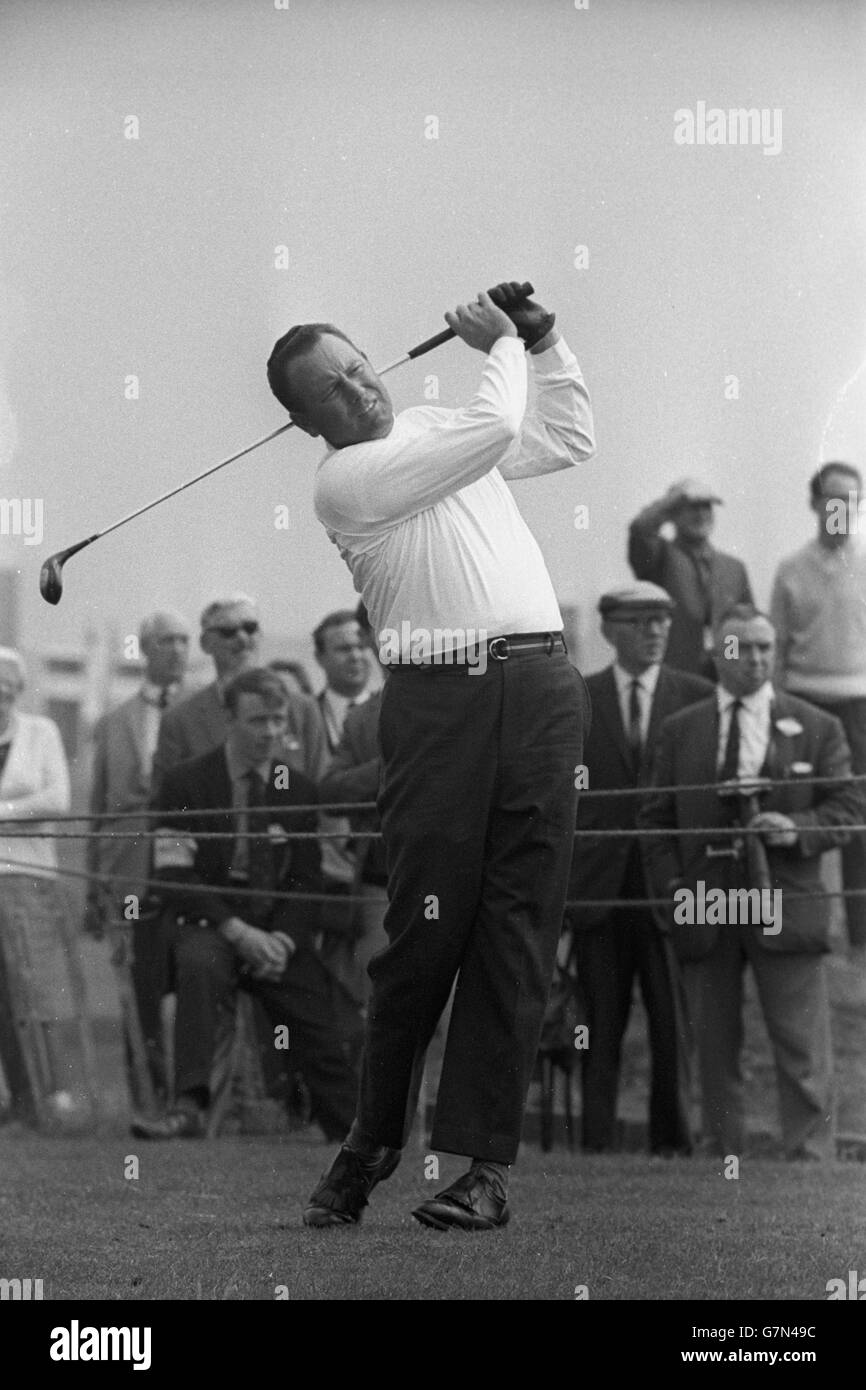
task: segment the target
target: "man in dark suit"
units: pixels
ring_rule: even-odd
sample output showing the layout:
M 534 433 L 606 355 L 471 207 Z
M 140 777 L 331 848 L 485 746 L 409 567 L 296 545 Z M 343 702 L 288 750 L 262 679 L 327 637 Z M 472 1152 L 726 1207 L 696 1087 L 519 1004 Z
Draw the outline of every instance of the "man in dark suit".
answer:
M 168 773 L 160 787 L 154 861 L 157 876 L 177 882 L 178 929 L 174 948 L 177 998 L 175 1037 L 176 1108 L 161 1120 L 138 1120 L 133 1131 L 146 1138 L 195 1137 L 204 1132 L 219 1015 L 230 1011 L 239 985 L 259 998 L 273 1026 L 286 1025 L 292 1058 L 301 1066 L 313 1100 L 314 1114 L 329 1140 L 343 1139 L 353 1119 L 358 1077 L 351 1063 L 352 1041 L 344 1041 L 337 1023 L 334 981 L 312 945 L 317 917 L 313 902 L 277 900 L 269 894 L 321 891 L 320 857 L 316 839 L 289 840 L 287 832 L 315 832 L 315 812 L 292 809 L 315 801 L 313 784 L 284 763 L 287 694 L 276 673 L 255 669 L 241 674 L 224 689 L 229 731 L 224 744 Z M 232 806 L 234 814 L 189 816 L 183 812 L 217 810 Z M 238 887 L 259 895 L 250 897 L 231 896 Z
M 139 643 L 145 665 L 143 685 L 135 694 L 102 716 L 93 729 L 94 753 L 90 805 L 95 830 L 87 845 L 87 866 L 90 873 L 108 875 L 117 880 L 103 888 L 94 877 L 88 897 L 86 913 L 87 930 L 101 938 L 110 912 L 112 924 L 124 921 L 124 901 L 133 894 L 142 905 L 147 895 L 150 843 L 146 837 L 152 761 L 164 712 L 187 694 L 183 684 L 188 661 L 189 627 L 182 615 L 164 610 L 147 617 L 140 626 Z M 163 1082 L 160 1003 L 167 990 L 167 942 L 160 921 L 144 920 L 141 915 L 132 918 L 130 967 L 140 1025 L 155 1084 Z M 113 820 L 108 817 L 142 811 L 142 819 Z M 141 833 L 141 839 L 117 838 L 116 832 Z
M 667 590 L 675 604 L 666 658 L 667 665 L 715 680 L 716 675 L 711 656 L 716 619 L 736 603 L 753 601 L 746 568 L 739 559 L 715 549 L 709 540 L 714 524 L 714 508 L 722 499 L 706 484 L 690 477 L 672 485 L 664 497 L 646 507 L 632 522 L 629 531 L 628 560 L 637 579 L 654 582 Z M 674 539 L 665 539 L 659 531 L 666 522 L 673 523 Z
M 589 1046 L 582 1059 L 582 1147 L 598 1152 L 613 1148 L 621 1045 L 630 1013 L 635 977 L 639 979 L 647 1016 L 652 1058 L 649 1143 L 655 1153 L 691 1152 L 684 1061 L 678 1035 L 682 1032 L 679 972 L 667 933 L 661 930 L 650 909 L 633 906 L 628 900 L 648 897 L 638 839 L 590 838 L 576 838 L 568 897 L 579 902 L 566 915 L 587 1015 Z M 650 755 L 664 717 L 711 693 L 711 684 L 699 677 L 671 670 L 662 664 L 674 605 L 664 588 L 639 581 L 604 594 L 599 602 L 603 634 L 617 654 L 613 664 L 586 679 L 592 703 L 592 726 L 584 751 L 589 795 L 579 803 L 577 829 L 634 829 L 639 798 L 593 797 L 592 792 L 648 785 Z M 582 907 L 579 900 L 626 898 L 619 909 Z
M 161 725 L 153 766 L 154 793 L 165 774 L 182 762 L 210 750 L 226 738 L 228 722 L 223 696 L 227 684 L 241 672 L 255 667 L 258 661 L 261 627 L 256 602 L 246 595 L 237 594 L 213 601 L 201 613 L 200 647 L 213 659 L 216 677 L 213 682 L 165 712 Z M 317 784 L 328 762 L 327 745 L 315 703 L 311 698 L 288 692 L 285 752 L 286 762 Z
M 673 940 L 686 969 L 686 985 L 699 1054 L 705 1143 L 722 1154 L 740 1154 L 744 1140 L 743 1086 L 739 1060 L 742 1043 L 742 979 L 746 961 L 752 966 L 776 1063 L 784 1148 L 788 1158 L 826 1158 L 833 1154 L 833 1103 L 829 1005 L 822 956 L 829 948 L 829 900 L 794 895 L 823 893 L 819 856 L 847 839 L 844 827 L 862 818 L 861 796 L 850 779 L 850 755 L 840 721 L 801 700 L 774 689 L 771 679 L 776 641 L 772 622 L 749 605 L 737 605 L 720 623 L 715 637 L 719 684 L 713 696 L 668 718 L 662 726 L 654 776 L 657 786 L 683 789 L 657 792 L 638 815 L 641 827 L 672 832 L 646 841 L 645 854 L 653 892 L 674 897 Z M 746 814 L 746 827 L 759 831 L 766 858 L 747 852 L 732 833 L 713 836 L 713 830 L 737 824 L 717 789 L 687 790 L 697 784 L 751 782 L 757 777 L 777 780 L 761 809 Z M 756 901 L 759 875 L 769 877 L 765 901 Z M 677 830 L 707 827 L 707 836 L 677 836 Z M 833 780 L 812 786 L 810 778 Z
M 362 630 L 357 611 L 345 609 L 331 612 L 320 621 L 312 633 L 316 661 L 323 671 L 326 684 L 315 697 L 331 759 L 336 754 L 348 715 L 365 704 L 369 698 L 371 669 L 368 654 L 368 635 Z M 322 954 L 348 984 L 351 972 L 346 970 L 355 940 L 363 928 L 359 906 L 341 900 L 357 886 L 359 867 L 357 848 L 350 843 L 348 818 L 324 813 L 320 823 L 329 836 L 344 835 L 343 839 L 327 838 L 323 841 L 323 870 L 326 892 L 333 895 L 333 901 L 323 905 L 322 916 L 323 935 Z
M 365 898 L 353 914 L 354 930 L 344 934 L 341 945 L 330 957 L 332 968 L 356 997 L 366 1005 L 371 990 L 367 967 L 373 955 L 388 945 L 388 939 L 384 929 L 384 917 L 387 906 L 387 865 L 382 840 L 359 839 L 354 841 L 354 878 L 351 886 L 353 894 Z M 379 688 L 368 699 L 347 713 L 341 737 L 330 766 L 320 786 L 320 796 L 324 803 L 376 801 L 380 790 L 381 754 L 379 742 L 379 720 L 382 692 Z M 378 831 L 380 823 L 377 812 L 355 813 L 348 819 L 353 832 Z

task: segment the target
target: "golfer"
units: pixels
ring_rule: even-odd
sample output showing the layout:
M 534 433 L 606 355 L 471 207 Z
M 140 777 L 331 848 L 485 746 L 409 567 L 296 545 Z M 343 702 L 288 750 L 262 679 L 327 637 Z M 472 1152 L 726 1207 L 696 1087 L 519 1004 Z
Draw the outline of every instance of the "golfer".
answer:
M 373 1187 L 396 1169 L 414 1117 L 426 1048 L 457 977 L 431 1142 L 434 1148 L 472 1158 L 468 1172 L 412 1213 L 423 1225 L 488 1230 L 506 1223 L 508 1171 L 518 1152 L 524 1108 L 557 948 L 572 851 L 577 776 L 590 709 L 582 679 L 567 658 L 560 612 L 539 547 L 518 510 L 507 483 L 576 465 L 594 453 L 590 404 L 577 361 L 553 325 L 554 317 L 507 283 L 444 316 L 456 335 L 486 356 L 477 393 L 463 410 L 422 405 L 394 415 L 389 395 L 364 353 L 331 324 L 298 325 L 276 343 L 267 367 L 271 388 L 298 427 L 328 444 L 315 479 L 315 512 L 350 568 L 390 667 L 379 718 L 383 773 L 379 801 L 388 868 L 387 946 L 368 966 L 372 984 L 357 1114 L 345 1142 L 309 1200 L 304 1223 L 323 1227 L 357 1222 Z M 538 404 L 527 413 L 527 348 L 534 370 Z

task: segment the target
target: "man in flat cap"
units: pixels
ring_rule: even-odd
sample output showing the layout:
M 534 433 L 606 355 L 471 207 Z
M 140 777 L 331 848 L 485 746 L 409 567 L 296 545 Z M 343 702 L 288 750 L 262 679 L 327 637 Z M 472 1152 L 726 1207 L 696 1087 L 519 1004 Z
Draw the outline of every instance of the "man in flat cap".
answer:
M 675 602 L 666 658 L 667 665 L 715 680 L 716 674 L 712 656 L 714 626 L 719 617 L 736 603 L 754 601 L 745 565 L 738 558 L 715 549 L 709 540 L 715 522 L 714 507 L 723 503 L 714 488 L 701 479 L 687 478 L 673 484 L 662 498 L 648 505 L 632 522 L 629 530 L 628 559 L 636 578 L 662 586 Z M 673 540 L 660 535 L 662 526 L 669 521 L 674 529 Z
M 668 937 L 650 909 L 633 904 L 648 895 L 639 841 L 634 837 L 612 838 L 576 838 L 568 897 L 578 905 L 567 910 L 564 927 L 573 933 L 573 950 L 586 1007 L 589 1036 L 582 1072 L 583 1149 L 598 1152 L 613 1149 L 621 1046 L 629 1018 L 635 978 L 639 980 L 647 1015 L 652 1058 L 649 1141 L 652 1152 L 667 1155 L 691 1152 L 686 1059 L 679 1037 L 683 1018 L 678 967 Z M 700 677 L 663 666 L 674 606 L 666 590 L 652 583 L 638 581 L 603 594 L 599 604 L 603 634 L 615 651 L 614 663 L 587 678 L 594 716 L 585 748 L 589 796 L 581 798 L 577 819 L 578 830 L 634 830 L 639 797 L 593 797 L 591 792 L 648 785 L 651 754 L 661 722 L 669 715 L 713 693 L 711 684 Z M 582 907 L 582 900 L 623 898 L 620 908 Z

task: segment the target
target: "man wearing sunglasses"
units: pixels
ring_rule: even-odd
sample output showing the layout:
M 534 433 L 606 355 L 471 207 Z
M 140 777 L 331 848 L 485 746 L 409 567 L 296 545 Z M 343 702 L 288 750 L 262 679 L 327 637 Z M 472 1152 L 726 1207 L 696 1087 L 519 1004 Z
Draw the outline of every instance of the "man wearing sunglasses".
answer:
M 207 752 L 225 740 L 228 730 L 228 719 L 223 697 L 226 686 L 239 674 L 260 664 L 259 655 L 261 628 L 256 601 L 246 595 L 237 593 L 212 601 L 201 614 L 200 646 L 213 660 L 216 675 L 213 682 L 166 711 L 163 717 L 153 767 L 154 795 L 158 790 L 165 775 L 180 763 Z M 318 784 L 328 762 L 327 746 L 315 702 L 309 697 L 290 693 L 285 762 Z

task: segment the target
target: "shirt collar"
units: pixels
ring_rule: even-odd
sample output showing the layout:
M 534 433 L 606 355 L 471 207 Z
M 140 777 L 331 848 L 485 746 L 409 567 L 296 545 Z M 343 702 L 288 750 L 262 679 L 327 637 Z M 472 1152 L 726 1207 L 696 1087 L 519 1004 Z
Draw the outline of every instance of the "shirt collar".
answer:
M 370 695 L 369 685 L 356 696 L 345 696 L 335 691 L 328 685 L 324 693 L 324 697 L 335 712 L 342 713 L 348 708 L 350 704 L 359 705 L 366 702 Z
M 648 668 L 638 676 L 634 676 L 623 668 L 616 660 L 613 665 L 613 671 L 618 690 L 621 694 L 629 691 L 633 680 L 637 679 L 644 690 L 653 697 L 658 680 L 660 669 L 660 663 L 656 663 Z
M 718 709 L 724 714 L 735 702 L 739 698 L 743 707 L 751 712 L 760 713 L 766 710 L 768 715 L 774 699 L 774 692 L 771 680 L 767 680 L 757 691 L 749 695 L 738 697 L 729 692 L 720 685 L 717 686 Z
M 271 768 L 270 762 L 265 764 L 251 765 L 246 761 L 239 758 L 231 743 L 227 741 L 224 746 L 226 760 L 231 781 L 236 783 L 244 779 L 251 770 L 256 770 L 266 783 L 269 779 Z

